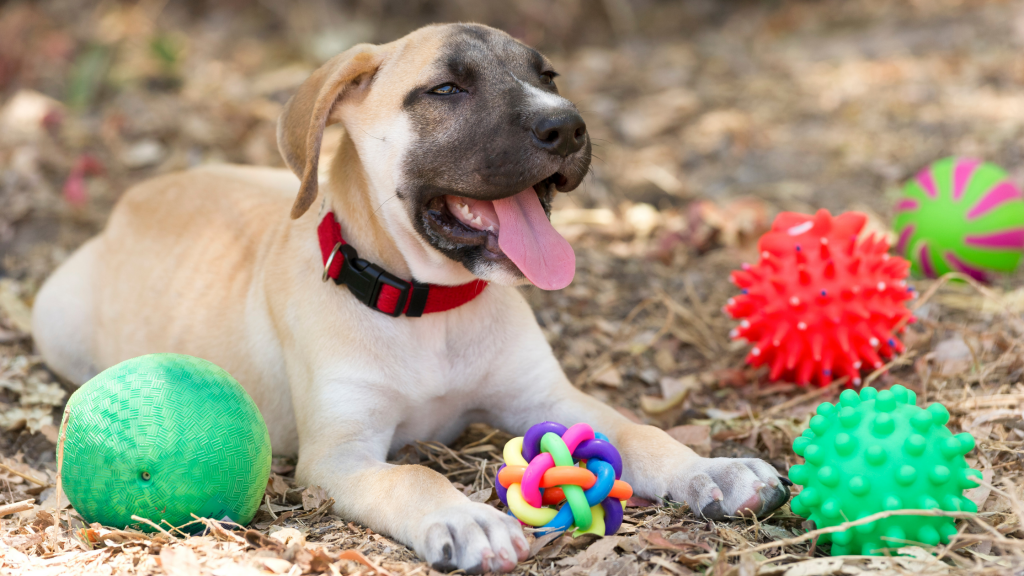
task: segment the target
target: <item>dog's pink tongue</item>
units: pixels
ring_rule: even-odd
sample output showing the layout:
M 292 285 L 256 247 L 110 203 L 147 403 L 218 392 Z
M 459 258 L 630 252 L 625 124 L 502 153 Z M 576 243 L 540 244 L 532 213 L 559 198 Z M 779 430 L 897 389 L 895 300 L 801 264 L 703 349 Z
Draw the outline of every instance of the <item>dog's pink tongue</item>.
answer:
M 532 187 L 511 197 L 492 202 L 500 224 L 498 236 L 499 247 L 518 267 L 533 284 L 542 289 L 553 290 L 564 288 L 572 281 L 575 271 L 575 255 L 570 245 L 552 226 L 535 191 Z

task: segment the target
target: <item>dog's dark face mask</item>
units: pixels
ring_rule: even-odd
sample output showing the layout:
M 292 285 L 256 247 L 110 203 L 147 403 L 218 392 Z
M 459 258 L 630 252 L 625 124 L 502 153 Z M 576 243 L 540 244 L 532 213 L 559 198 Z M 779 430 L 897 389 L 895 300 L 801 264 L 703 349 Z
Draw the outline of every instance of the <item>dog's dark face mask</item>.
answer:
M 550 203 L 554 193 L 574 190 L 588 172 L 592 148 L 585 124 L 573 104 L 558 94 L 553 67 L 541 54 L 499 31 L 479 25 L 451 25 L 434 60 L 401 103 L 410 124 L 411 137 L 402 160 L 396 193 L 404 202 L 416 231 L 435 249 L 464 266 L 476 276 L 509 285 L 529 281 L 544 289 L 561 289 L 571 281 L 575 267 L 574 251 L 549 223 Z

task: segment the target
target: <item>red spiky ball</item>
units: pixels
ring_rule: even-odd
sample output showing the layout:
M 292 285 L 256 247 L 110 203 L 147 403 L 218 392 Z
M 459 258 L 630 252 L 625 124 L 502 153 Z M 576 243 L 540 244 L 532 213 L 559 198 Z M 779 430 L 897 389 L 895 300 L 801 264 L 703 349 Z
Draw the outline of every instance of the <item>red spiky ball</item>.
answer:
M 884 238 L 872 236 L 857 240 L 868 218 L 862 213 L 852 212 L 833 218 L 827 210 L 820 210 L 813 216 L 796 213 L 780 213 L 771 228 L 759 241 L 760 262 L 732 273 L 732 280 L 741 290 L 742 294 L 730 299 L 724 311 L 742 322 L 729 335 L 755 344 L 747 358 L 748 364 L 770 366 L 770 380 L 787 379 L 803 386 L 814 380 L 823 387 L 838 377 L 849 376 L 851 384 L 860 385 L 860 368 L 881 368 L 883 357 L 891 357 L 905 348 L 893 333 L 914 320 L 904 302 L 914 297 L 905 280 L 911 265 L 906 259 L 888 255 L 889 244 Z

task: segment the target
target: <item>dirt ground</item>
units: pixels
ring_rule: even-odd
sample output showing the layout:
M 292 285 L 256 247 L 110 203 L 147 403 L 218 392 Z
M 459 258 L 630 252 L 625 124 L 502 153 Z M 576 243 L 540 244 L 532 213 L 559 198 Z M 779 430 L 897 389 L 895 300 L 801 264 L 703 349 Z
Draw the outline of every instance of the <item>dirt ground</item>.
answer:
M 291 461 L 276 458 L 265 504 L 247 532 L 211 527 L 206 535 L 186 538 L 170 527 L 156 535 L 86 525 L 54 491 L 56 426 L 69 393 L 33 352 L 29 322 L 33 296 L 47 275 L 81 243 L 101 229 L 113 203 L 133 182 L 210 161 L 282 166 L 275 144 L 275 122 L 284 101 L 318 63 L 357 41 L 387 41 L 429 21 L 478 20 L 499 26 L 550 54 L 560 74 L 559 89 L 579 106 L 595 140 L 594 172 L 579 190 L 559 197 L 552 219 L 578 252 L 577 277 L 561 292 L 526 291 L 537 316 L 570 380 L 637 420 L 661 426 L 707 455 L 764 457 L 782 472 L 801 461 L 790 448 L 819 402 L 837 399 L 840 388 L 811 389 L 767 381 L 764 372 L 744 368 L 745 346 L 728 340 L 732 322 L 720 309 L 735 292 L 727 273 L 757 256 L 753 244 L 779 210 L 864 210 L 873 229 L 886 234 L 899 184 L 933 159 L 954 154 L 984 158 L 1006 167 L 1019 185 L 1024 177 L 1024 0 L 631 1 L 523 0 L 493 3 L 454 0 L 384 1 L 75 2 L 0 2 L 0 509 L 31 498 L 37 503 L 0 521 L 0 574 L 411 574 L 431 572 L 408 549 L 329 512 L 331 500 L 321 489 L 294 485 Z M 907 546 L 894 558 L 834 557 L 788 506 L 762 521 L 705 522 L 679 503 L 631 502 L 622 530 L 614 538 L 540 538 L 518 574 L 712 574 L 716 576 L 851 574 L 1024 574 L 1021 477 L 1024 472 L 1024 290 L 1020 273 L 989 286 L 915 280 L 917 323 L 908 328 L 906 352 L 864 380 L 882 389 L 899 383 L 916 391 L 920 405 L 941 400 L 953 414 L 948 426 L 977 439 L 968 463 L 984 473 L 983 487 L 968 492 L 980 514 L 957 522 L 960 533 L 949 546 Z M 495 502 L 491 489 L 505 434 L 475 425 L 451 447 L 426 442 L 402 451 L 400 462 L 429 464 L 447 475 L 475 500 Z

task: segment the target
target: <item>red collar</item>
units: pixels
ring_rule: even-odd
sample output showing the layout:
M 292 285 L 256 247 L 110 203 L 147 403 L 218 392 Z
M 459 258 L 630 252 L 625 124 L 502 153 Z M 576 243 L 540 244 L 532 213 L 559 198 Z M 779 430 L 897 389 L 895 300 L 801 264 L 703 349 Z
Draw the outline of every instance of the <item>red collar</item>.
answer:
M 377 265 L 359 258 L 356 250 L 343 239 L 340 225 L 332 211 L 323 218 L 318 227 L 318 237 L 325 268 L 323 280 L 332 279 L 338 284 L 345 284 L 357 299 L 372 308 L 389 315 L 397 317 L 404 313 L 407 317 L 417 317 L 427 313 L 443 312 L 460 306 L 472 300 L 482 292 L 487 285 L 487 281 L 479 280 L 457 286 L 432 285 L 400 279 Z

